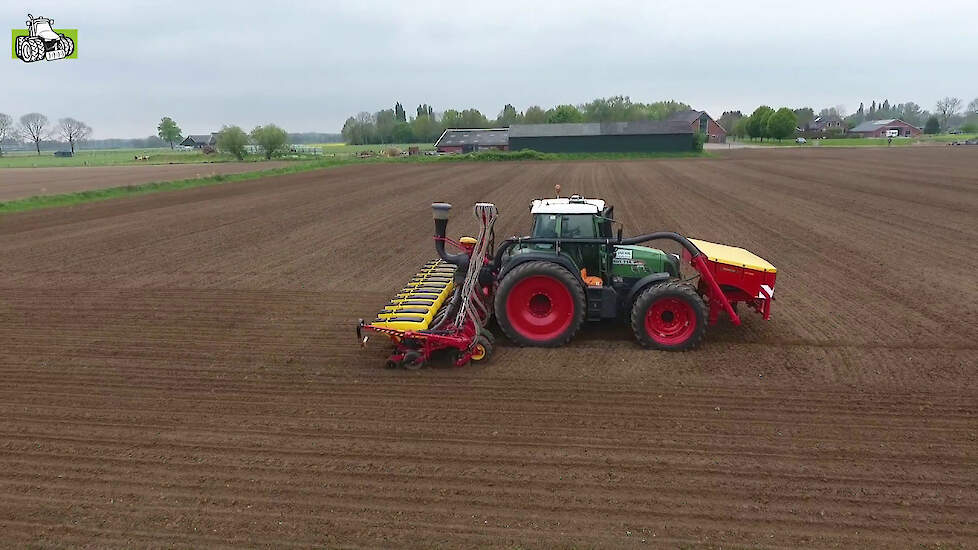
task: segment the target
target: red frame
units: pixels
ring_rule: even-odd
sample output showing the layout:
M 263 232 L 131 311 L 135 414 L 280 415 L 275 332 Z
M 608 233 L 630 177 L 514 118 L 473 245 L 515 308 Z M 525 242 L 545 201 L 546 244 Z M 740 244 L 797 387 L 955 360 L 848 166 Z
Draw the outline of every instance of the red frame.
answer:
M 715 324 L 718 320 L 720 311 L 725 311 L 734 325 L 741 325 L 740 319 L 732 307 L 732 303 L 743 302 L 763 316 L 763 320 L 769 320 L 774 287 L 777 273 L 758 270 L 716 262 L 708 259 L 704 253 L 694 257 L 684 249 L 683 256 L 700 274 L 699 291 L 709 297 L 709 324 Z

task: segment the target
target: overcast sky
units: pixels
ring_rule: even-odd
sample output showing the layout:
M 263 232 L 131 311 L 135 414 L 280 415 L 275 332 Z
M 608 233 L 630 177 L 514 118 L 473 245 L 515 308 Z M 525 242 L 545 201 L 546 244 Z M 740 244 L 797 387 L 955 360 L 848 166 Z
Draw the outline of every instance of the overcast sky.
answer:
M 0 111 L 15 116 L 38 110 L 53 119 L 72 115 L 94 127 L 96 138 L 149 136 L 163 115 L 172 116 L 186 133 L 202 133 L 232 122 L 248 129 L 259 123 L 274 122 L 291 131 L 338 131 L 349 115 L 389 107 L 398 99 L 411 114 L 418 103 L 429 103 L 437 109 L 476 107 L 492 119 L 506 102 L 522 110 L 531 105 L 579 104 L 598 96 L 629 95 L 634 102 L 676 98 L 718 116 L 727 109 L 753 110 L 757 105 L 826 107 L 842 104 L 852 113 L 863 100 L 915 101 L 931 111 L 940 96 L 959 96 L 966 104 L 978 95 L 978 0 L 909 1 L 822 0 L 805 2 L 706 0 L 633 1 L 428 1 L 370 2 L 365 0 L 248 2 L 241 0 L 138 1 L 80 0 L 1 0 L 0 19 L 6 28 L 23 28 L 27 13 L 54 18 L 56 27 L 79 28 L 78 60 L 27 64 L 8 57 L 0 62 Z

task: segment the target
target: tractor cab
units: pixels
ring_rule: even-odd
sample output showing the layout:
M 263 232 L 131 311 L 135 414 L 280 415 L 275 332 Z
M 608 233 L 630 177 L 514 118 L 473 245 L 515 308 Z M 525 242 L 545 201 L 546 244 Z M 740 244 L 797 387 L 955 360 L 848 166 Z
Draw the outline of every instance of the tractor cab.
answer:
M 586 199 L 578 195 L 567 198 L 561 198 L 534 200 L 530 207 L 533 218 L 531 237 L 540 238 L 557 239 L 556 243 L 539 243 L 531 246 L 533 250 L 555 252 L 568 257 L 581 272 L 582 277 L 591 279 L 589 283 L 602 284 L 595 278 L 605 279 L 611 264 L 608 246 L 592 243 L 574 243 L 574 239 L 610 238 L 612 220 L 604 215 L 611 213 L 602 199 Z
M 525 245 L 513 250 L 514 254 L 535 252 L 560 255 L 571 261 L 584 282 L 591 286 L 613 286 L 626 287 L 643 278 L 655 273 L 667 273 L 674 277 L 678 275 L 679 258 L 649 247 L 620 245 L 614 244 L 614 210 L 601 199 L 589 199 L 575 194 L 570 197 L 532 200 L 530 214 L 534 217 L 530 238 L 555 239 L 552 243 L 538 243 Z

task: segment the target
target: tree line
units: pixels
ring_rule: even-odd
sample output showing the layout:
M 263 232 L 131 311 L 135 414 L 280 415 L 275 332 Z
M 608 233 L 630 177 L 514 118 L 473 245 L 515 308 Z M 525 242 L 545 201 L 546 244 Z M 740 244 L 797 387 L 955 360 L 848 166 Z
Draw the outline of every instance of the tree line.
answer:
M 409 116 L 400 102 L 395 102 L 393 108 L 380 110 L 374 113 L 361 112 L 345 121 L 341 134 L 347 143 L 356 145 L 394 143 L 433 142 L 448 128 L 475 128 L 508 127 L 513 124 L 528 124 L 662 120 L 675 112 L 691 109 L 688 104 L 672 100 L 648 103 L 632 102 L 628 96 L 615 96 L 606 98 L 597 98 L 587 103 L 576 105 L 564 104 L 545 109 L 537 105 L 530 106 L 520 112 L 511 104 L 505 104 L 495 118 L 491 119 L 477 109 L 448 109 L 443 112 L 436 112 L 430 104 L 419 104 L 413 114 Z
M 862 102 L 855 113 L 848 114 L 842 105 L 823 108 L 817 114 L 812 107 L 778 109 L 782 113 L 775 125 L 786 124 L 788 110 L 794 115 L 797 130 L 806 131 L 817 119 L 841 121 L 847 129 L 851 129 L 866 121 L 873 120 L 898 119 L 923 129 L 924 133 L 933 134 L 954 129 L 967 133 L 978 133 L 978 97 L 963 108 L 963 101 L 955 97 L 946 97 L 937 101 L 933 113 L 912 102 L 891 104 L 887 98 L 882 101 L 873 100 L 868 108 Z M 747 117 L 740 111 L 725 111 L 717 121 L 733 136 L 754 139 L 774 138 L 781 139 L 792 134 L 778 138 L 781 132 L 773 133 L 766 125 L 774 110 L 762 105 Z
M 83 122 L 70 117 L 58 119 L 56 124 L 52 125 L 47 117 L 41 113 L 33 112 L 21 116 L 17 122 L 9 115 L 0 112 L 0 155 L 4 154 L 2 147 L 4 143 L 33 143 L 36 153 L 40 155 L 42 142 L 56 141 L 68 145 L 73 153 L 77 144 L 87 139 L 92 133 L 92 128 Z
M 284 152 L 290 144 L 289 135 L 286 131 L 274 124 L 257 125 L 250 133 L 246 133 L 242 128 L 236 125 L 226 125 L 217 133 L 216 146 L 217 150 L 231 155 L 241 161 L 245 156 L 249 145 L 255 145 L 265 157 L 269 159 Z M 163 117 L 158 127 L 158 137 L 173 148 L 175 143 L 182 141 L 182 130 L 171 117 Z

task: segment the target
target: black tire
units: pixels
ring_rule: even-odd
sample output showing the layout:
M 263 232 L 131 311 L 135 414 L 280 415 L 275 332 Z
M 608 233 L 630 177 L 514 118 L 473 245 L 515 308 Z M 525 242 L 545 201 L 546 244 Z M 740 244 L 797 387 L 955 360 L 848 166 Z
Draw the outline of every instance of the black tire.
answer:
M 41 39 L 34 37 L 29 37 L 21 42 L 20 57 L 24 62 L 35 62 L 44 58 L 44 44 Z
M 74 43 L 72 39 L 61 33 L 59 43 L 59 48 L 65 51 L 65 59 L 72 54 L 74 50 Z
M 425 360 L 422 354 L 416 351 L 409 351 L 405 353 L 400 365 L 409 370 L 419 370 L 424 366 Z
M 568 342 L 579 330 L 584 320 L 586 311 L 586 300 L 583 287 L 573 274 L 558 264 L 546 261 L 529 261 L 514 268 L 504 277 L 497 290 L 494 305 L 496 319 L 501 329 L 511 341 L 521 346 L 558 347 Z M 512 296 L 513 302 L 526 300 L 526 307 L 517 312 L 516 318 L 507 308 Z M 549 329 L 542 325 L 549 319 L 551 321 Z M 539 319 L 540 327 L 534 327 L 535 319 Z M 535 289 L 536 284 L 542 284 L 541 288 Z
M 694 287 L 683 283 L 668 282 L 653 285 L 644 290 L 635 301 L 631 314 L 631 326 L 638 342 L 645 347 L 670 351 L 685 351 L 693 349 L 699 345 L 705 334 L 707 323 L 707 306 Z
M 489 339 L 484 335 L 480 334 L 472 347 L 478 348 L 477 352 L 481 350 L 481 354 L 479 353 L 474 354 L 470 359 L 471 362 L 476 363 L 483 363 L 488 362 L 492 355 L 493 351 L 493 346 Z

